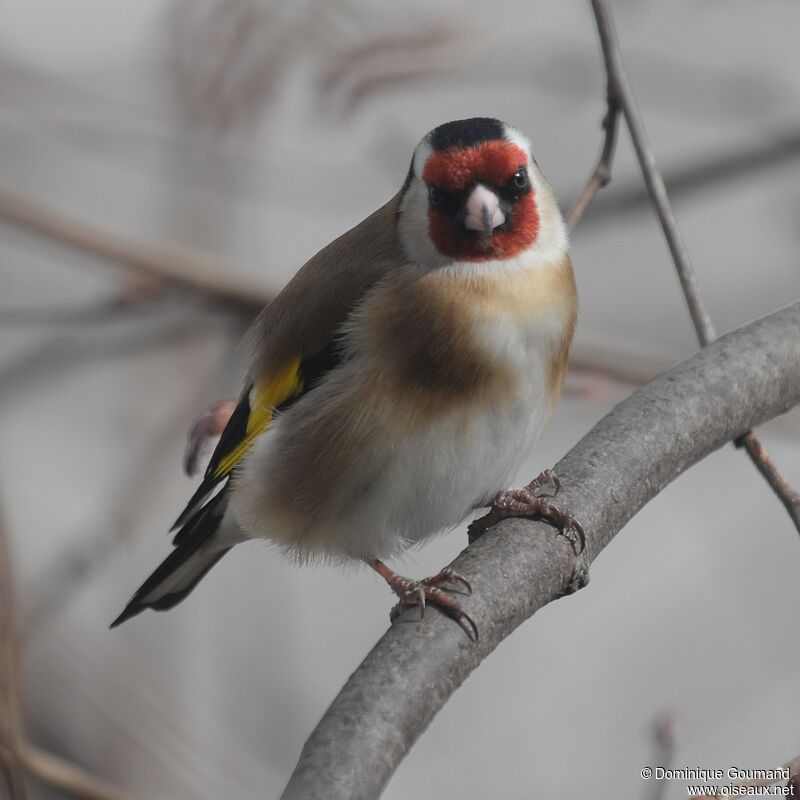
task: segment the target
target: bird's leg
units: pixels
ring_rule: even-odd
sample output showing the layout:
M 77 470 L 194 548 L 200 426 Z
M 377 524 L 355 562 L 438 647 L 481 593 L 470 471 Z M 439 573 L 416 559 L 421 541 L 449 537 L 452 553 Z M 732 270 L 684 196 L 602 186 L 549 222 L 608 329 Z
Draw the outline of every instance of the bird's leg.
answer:
M 478 631 L 476 623 L 464 612 L 458 602 L 441 588 L 445 584 L 460 584 L 467 594 L 471 594 L 471 586 L 467 580 L 449 568 L 441 570 L 437 575 L 420 580 L 407 579 L 394 572 L 380 559 L 367 560 L 368 565 L 384 578 L 391 589 L 398 596 L 399 601 L 390 611 L 390 618 L 392 622 L 405 607 L 420 606 L 420 619 L 424 616 L 425 606 L 430 604 L 439 608 L 446 614 L 456 620 L 461 627 L 478 639 Z
M 516 516 L 530 517 L 544 520 L 558 529 L 560 533 L 568 538 L 577 554 L 582 553 L 585 547 L 585 534 L 581 525 L 570 512 L 557 506 L 547 498 L 556 496 L 560 488 L 560 483 L 554 473 L 549 469 L 544 471 L 525 487 L 501 492 L 493 499 L 489 512 L 485 516 L 471 523 L 468 532 L 470 543 L 476 539 L 490 527 L 505 518 Z
M 185 473 L 190 477 L 196 474 L 198 461 L 202 455 L 210 439 L 217 437 L 222 433 L 234 411 L 237 404 L 235 400 L 222 400 L 213 404 L 195 420 L 188 433 L 183 462 Z

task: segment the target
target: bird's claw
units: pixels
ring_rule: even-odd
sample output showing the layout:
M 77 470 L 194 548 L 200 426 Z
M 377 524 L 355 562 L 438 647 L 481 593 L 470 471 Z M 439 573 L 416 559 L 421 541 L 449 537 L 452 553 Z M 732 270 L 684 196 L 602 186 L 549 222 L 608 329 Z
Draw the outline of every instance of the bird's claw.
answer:
M 559 492 L 561 488 L 560 481 L 554 472 L 549 468 L 544 470 L 533 480 L 528 484 L 525 488 L 538 497 L 555 497 Z M 548 485 L 553 488 L 550 492 L 545 490 Z
M 460 584 L 468 595 L 473 590 L 467 579 L 447 567 L 434 576 L 420 580 L 412 580 L 397 576 L 397 580 L 389 584 L 399 599 L 390 612 L 390 621 L 394 621 L 406 607 L 420 606 L 420 619 L 424 618 L 425 609 L 428 604 L 436 606 L 453 619 L 469 634 L 477 641 L 478 637 L 478 628 L 473 619 L 465 613 L 458 602 L 440 587 L 446 584 Z
M 556 527 L 560 533 L 568 539 L 576 555 L 583 553 L 586 545 L 585 533 L 581 524 L 570 512 L 545 499 L 557 495 L 560 489 L 560 482 L 552 470 L 545 470 L 525 487 L 500 492 L 493 501 L 488 514 L 472 523 L 469 528 L 470 542 L 479 536 L 487 529 L 503 519 L 514 516 L 538 518 Z M 544 487 L 551 486 L 553 491 L 545 491 Z

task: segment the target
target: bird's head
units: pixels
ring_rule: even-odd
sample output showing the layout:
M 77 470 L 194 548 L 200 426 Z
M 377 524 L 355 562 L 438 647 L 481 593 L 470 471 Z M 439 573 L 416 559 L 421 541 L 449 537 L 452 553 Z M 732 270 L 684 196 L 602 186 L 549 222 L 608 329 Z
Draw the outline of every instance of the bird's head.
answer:
M 512 126 L 492 118 L 473 118 L 445 123 L 430 131 L 416 148 L 398 206 L 398 228 L 401 241 L 409 257 L 416 262 L 432 267 L 461 262 L 482 263 L 511 261 L 535 249 L 548 258 L 564 253 L 567 245 L 565 228 L 553 194 L 537 167 L 527 138 Z

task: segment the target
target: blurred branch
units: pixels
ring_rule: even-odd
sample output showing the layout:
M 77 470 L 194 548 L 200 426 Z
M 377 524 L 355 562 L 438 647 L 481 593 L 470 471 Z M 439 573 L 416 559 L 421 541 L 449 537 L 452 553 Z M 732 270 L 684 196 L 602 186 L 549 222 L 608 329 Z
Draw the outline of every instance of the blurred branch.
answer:
M 9 548 L 4 519 L 0 508 L 0 758 L 11 800 L 25 800 L 27 793 L 20 757 L 22 730 L 19 677 L 19 658 L 20 654 L 16 623 L 13 580 Z
M 272 291 L 237 273 L 236 268 L 207 253 L 171 244 L 136 241 L 83 221 L 0 186 L 0 220 L 9 222 L 88 253 L 106 258 L 125 268 L 136 270 L 163 281 L 181 286 L 198 293 L 228 302 L 249 312 L 260 310 L 275 295 Z
M 0 307 L 0 325 L 52 325 L 100 323 L 115 319 L 122 314 L 140 312 L 152 308 L 148 299 L 132 301 L 123 296 L 100 300 L 92 303 L 70 306 L 10 307 Z
M 16 620 L 13 577 L 6 529 L 0 510 L 0 764 L 4 772 L 11 800 L 26 800 L 28 795 L 25 780 L 26 774 L 64 791 L 71 796 L 91 800 L 131 800 L 131 796 L 70 763 L 25 743 L 21 709 L 19 677 L 20 651 Z
M 674 365 L 677 359 L 671 352 L 630 340 L 624 340 L 608 336 L 596 330 L 588 330 L 584 327 L 577 332 L 570 351 L 569 370 L 598 374 L 616 381 L 634 386 L 643 385 Z
M 319 88 L 320 98 L 325 100 L 337 94 L 342 96 L 341 109 L 344 114 L 351 114 L 371 96 L 403 84 L 411 80 L 417 80 L 451 68 L 464 58 L 465 52 L 474 57 L 477 40 L 475 36 L 470 37 L 466 29 L 461 28 L 450 19 L 445 26 L 402 32 L 392 31 L 371 40 L 354 45 L 340 54 L 322 76 Z
M 673 761 L 676 747 L 678 722 L 676 713 L 668 710 L 663 712 L 656 718 L 652 732 L 656 750 L 652 764 L 663 769 L 669 768 Z M 645 783 L 645 790 L 644 795 L 647 800 L 662 800 L 669 782 L 662 780 L 656 779 Z
M 745 180 L 763 171 L 794 163 L 800 156 L 800 130 L 791 129 L 762 134 L 757 141 L 747 141 L 737 146 L 683 157 L 679 164 L 674 164 L 662 171 L 672 199 L 684 197 L 701 190 L 709 190 L 722 184 Z M 619 184 L 613 194 L 604 199 L 584 222 L 585 226 L 603 224 L 610 219 L 651 206 L 650 197 L 646 187 L 630 184 L 625 185 Z
M 610 178 L 609 170 L 614 151 L 616 119 L 620 112 L 625 119 L 646 187 L 666 240 L 700 344 L 704 346 L 715 339 L 716 332 L 700 292 L 699 283 L 677 223 L 662 177 L 656 166 L 655 159 L 634 94 L 628 79 L 612 18 L 606 0 L 591 0 L 599 37 L 607 82 L 607 113 L 604 121 L 605 139 L 598 166 L 568 219 L 571 227 L 575 226 L 600 189 Z M 760 441 L 750 432 L 744 445 L 751 459 L 787 510 L 796 528 L 800 533 L 800 498 L 780 474 Z
M 132 795 L 82 769 L 70 762 L 29 745 L 23 745 L 19 753 L 19 760 L 29 775 L 64 792 L 69 796 L 86 800 L 132 800 Z
M 162 293 L 163 285 L 160 280 L 144 273 L 131 272 L 124 275 L 121 287 L 112 296 L 102 298 L 86 304 L 79 304 L 24 307 L 11 305 L 0 306 L 0 324 L 81 324 L 110 321 L 126 313 L 135 313 L 145 310 L 153 310 L 155 303 Z
M 161 349 L 166 345 L 173 345 L 196 340 L 200 331 L 207 332 L 209 323 L 207 317 L 201 326 L 195 312 L 156 320 L 148 319 L 146 325 L 138 325 L 134 331 L 128 327 L 129 320 L 117 317 L 110 321 L 120 325 L 104 331 L 104 336 L 85 335 L 81 329 L 47 335 L 42 341 L 0 366 L 0 403 L 14 392 L 19 392 L 28 387 L 35 387 L 43 382 L 51 383 L 57 374 L 70 372 L 82 363 L 115 360 L 134 353 L 141 354 L 150 350 Z M 240 327 L 234 327 L 234 333 L 239 336 L 243 332 Z M 224 317 L 225 325 L 230 324 L 230 317 Z
M 387 14 L 386 8 L 345 0 L 316 0 L 292 4 L 261 0 L 175 0 L 167 24 L 172 33 L 168 44 L 177 105 L 191 120 L 218 134 L 230 129 L 251 130 L 275 99 L 287 73 L 303 64 L 310 66 L 317 90 L 312 109 L 317 113 L 328 105 L 343 114 L 352 114 L 360 104 L 380 91 L 454 67 L 490 41 L 486 30 L 468 31 L 465 15 L 442 12 L 416 19 L 414 14 Z
M 168 43 L 176 106 L 194 126 L 218 134 L 236 127 L 243 129 L 251 127 L 273 100 L 281 79 L 290 66 L 306 50 L 298 44 L 302 40 L 307 48 L 314 39 L 314 32 L 308 24 L 308 4 L 297 4 L 293 7 L 261 0 L 177 0 L 168 6 L 166 25 L 171 34 Z
M 475 541 L 450 566 L 472 583 L 474 594 L 461 600 L 465 610 L 479 625 L 480 641 L 474 644 L 443 614 L 428 614 L 420 621 L 415 613 L 401 615 L 349 679 L 304 746 L 299 762 L 283 795 L 284 800 L 376 799 L 403 757 L 457 687 L 499 643 L 542 606 L 582 586 L 588 565 L 647 502 L 690 466 L 752 427 L 800 403 L 800 303 L 724 336 L 636 392 L 605 417 L 554 467 L 562 483 L 558 502 L 580 519 L 587 537 L 584 563 L 577 562 L 567 541 L 546 524 L 525 519 L 504 520 Z
M 209 372 L 200 369 L 193 381 L 191 374 L 182 378 L 186 386 L 183 401 L 163 414 L 157 425 L 137 443 L 135 450 L 127 452 L 130 462 L 122 478 L 106 498 L 107 511 L 91 529 L 69 537 L 69 543 L 56 551 L 42 570 L 30 583 L 25 614 L 20 627 L 22 640 L 26 644 L 70 606 L 75 596 L 131 538 L 137 531 L 136 523 L 141 516 L 141 498 L 151 496 L 156 491 L 160 478 L 156 465 L 171 452 L 164 445 L 174 431 L 184 429 L 196 413 L 198 399 L 209 392 Z M 217 379 L 212 371 L 212 383 Z M 191 339 L 197 343 L 196 333 Z

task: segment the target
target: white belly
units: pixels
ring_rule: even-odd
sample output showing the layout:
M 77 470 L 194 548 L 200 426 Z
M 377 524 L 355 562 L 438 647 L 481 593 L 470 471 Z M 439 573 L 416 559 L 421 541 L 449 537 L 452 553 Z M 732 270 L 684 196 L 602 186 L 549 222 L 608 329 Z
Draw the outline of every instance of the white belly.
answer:
M 519 392 L 500 406 L 487 409 L 477 417 L 474 410 L 451 414 L 448 418 L 434 421 L 429 428 L 397 444 L 393 449 L 388 468 L 368 500 L 354 513 L 350 523 L 370 541 L 376 557 L 387 557 L 463 520 L 472 510 L 490 502 L 497 492 L 507 487 L 537 439 L 546 420 L 548 409 L 545 374 L 537 358 Z

